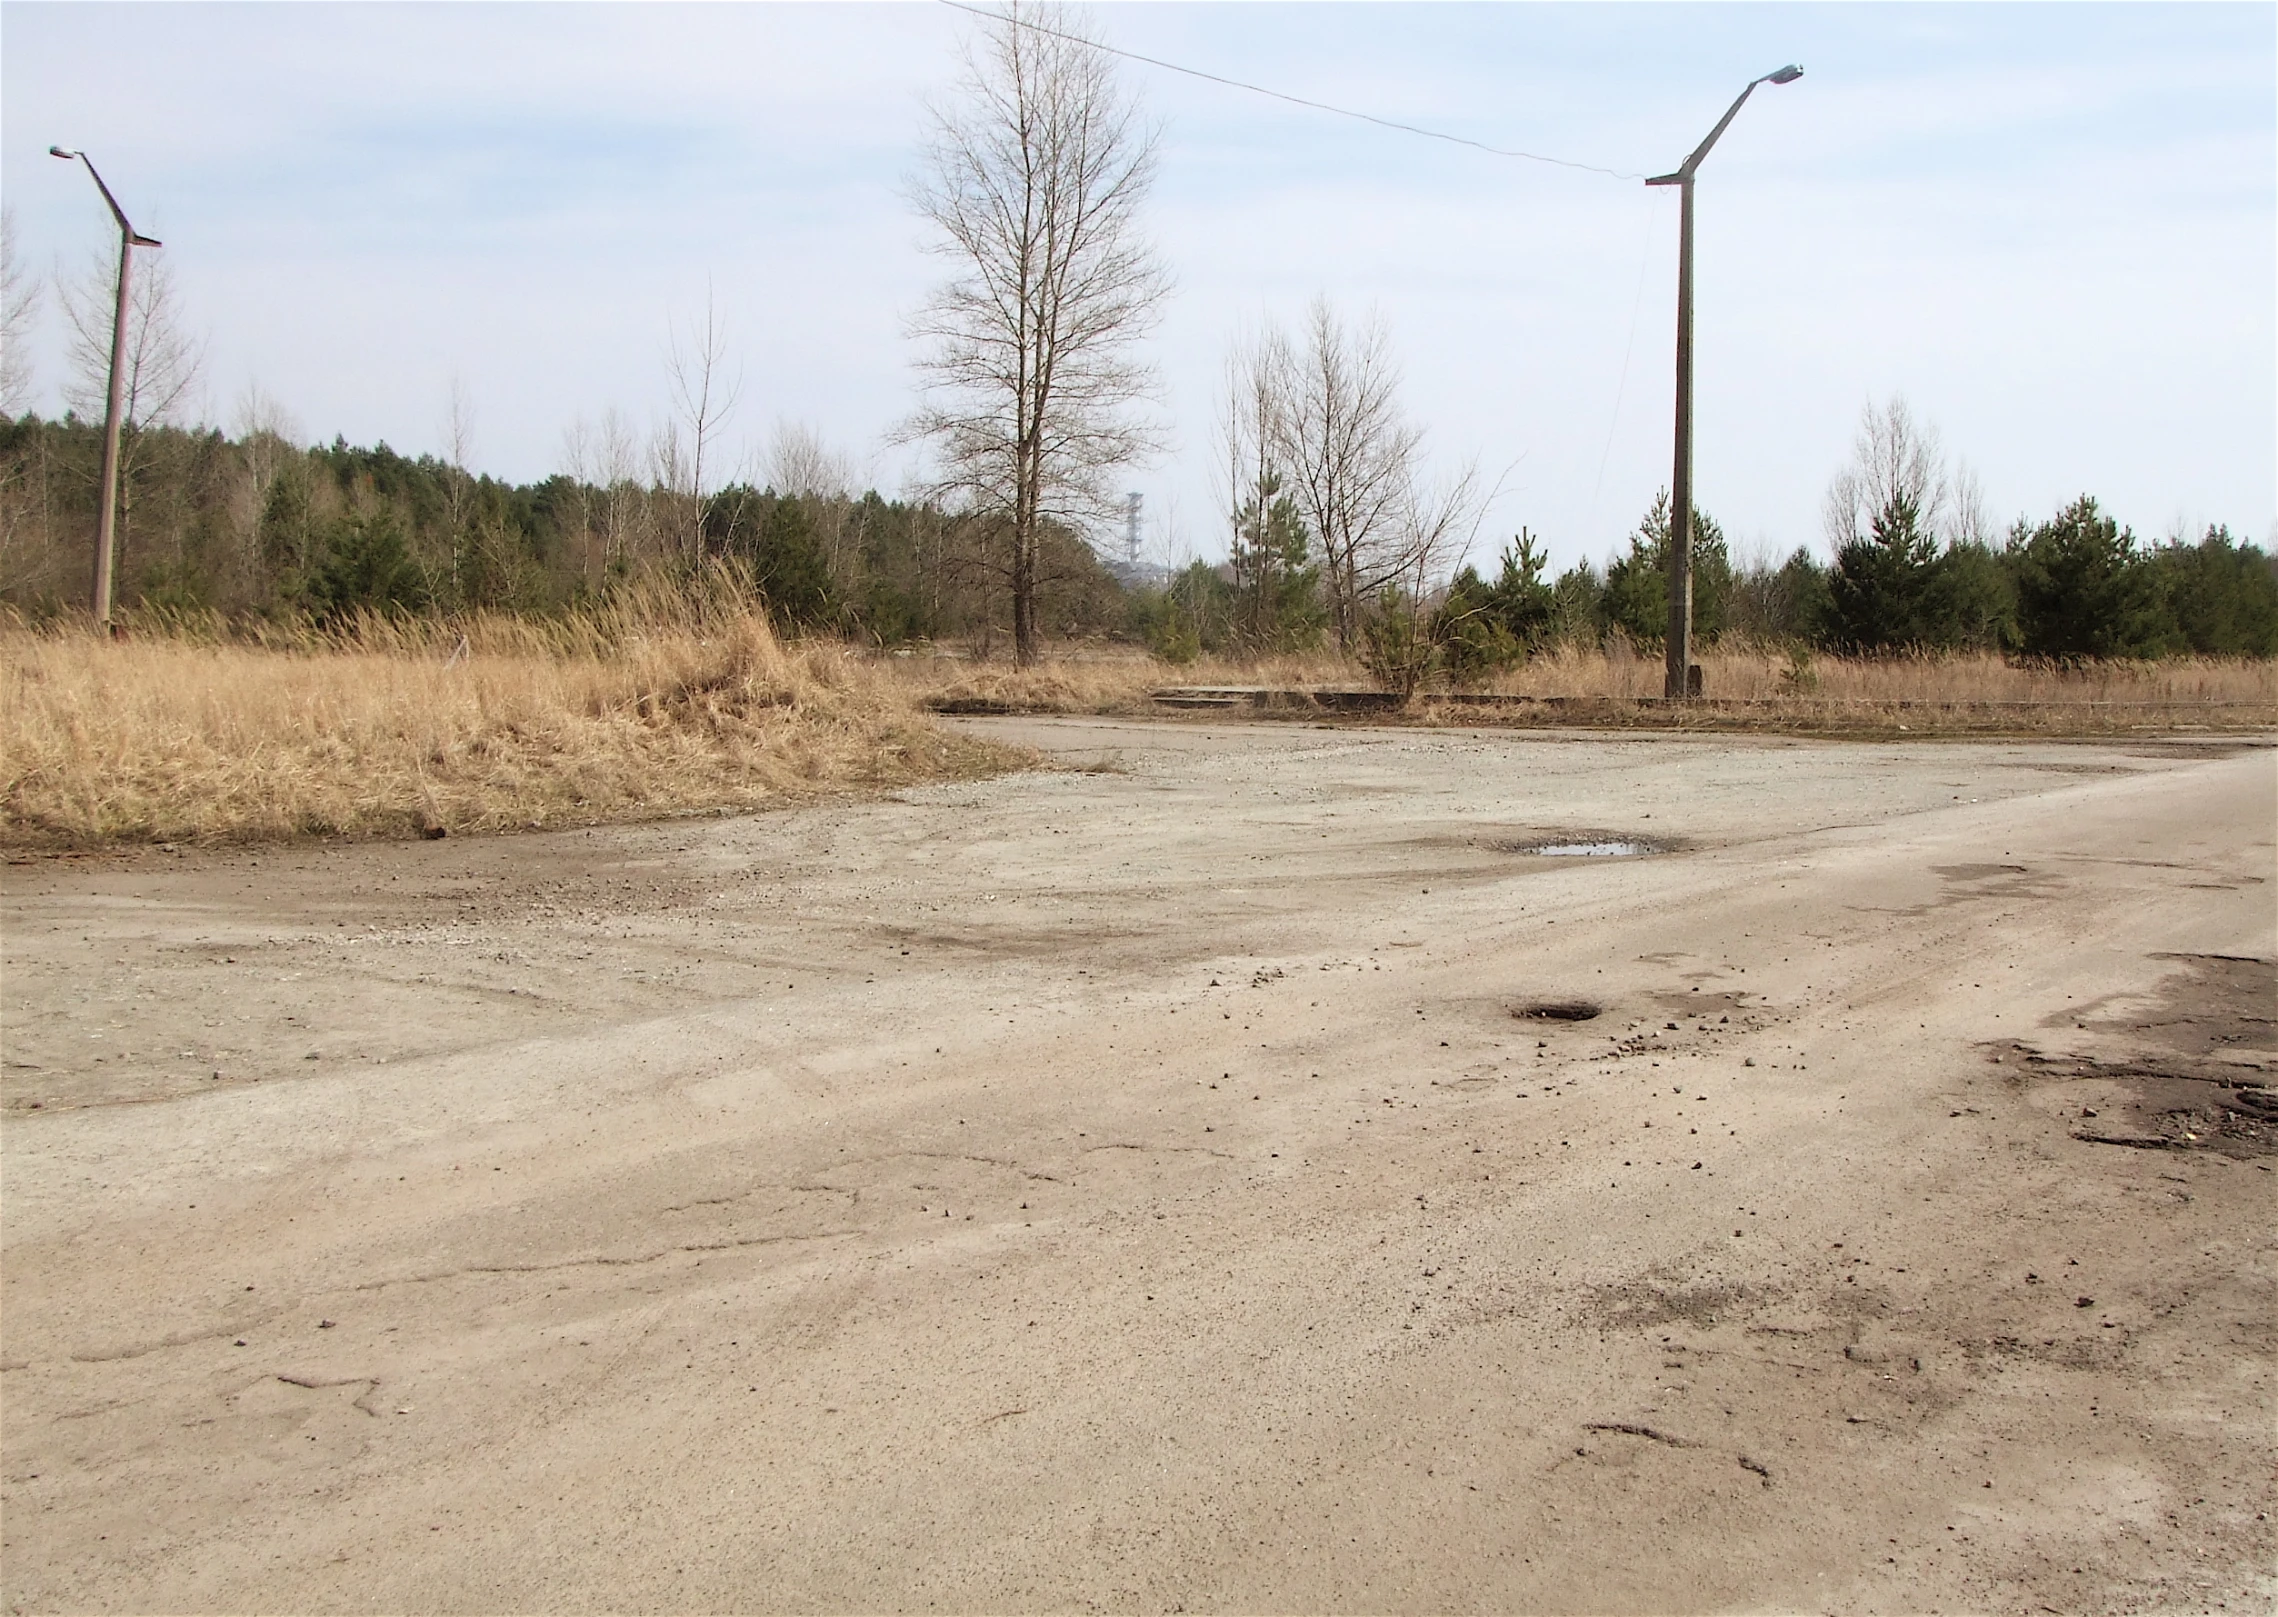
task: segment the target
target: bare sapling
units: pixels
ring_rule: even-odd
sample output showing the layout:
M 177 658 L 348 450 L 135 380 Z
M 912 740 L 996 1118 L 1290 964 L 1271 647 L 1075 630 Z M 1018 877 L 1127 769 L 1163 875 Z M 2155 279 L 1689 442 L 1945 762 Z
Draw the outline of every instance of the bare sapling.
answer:
M 672 332 L 667 351 L 666 366 L 672 404 L 672 425 L 661 435 L 657 463 L 659 484 L 679 497 L 686 558 L 699 565 L 706 558 L 705 521 L 709 480 L 716 472 L 720 435 L 741 398 L 742 378 L 730 369 L 727 328 L 708 283 L 703 314 Z

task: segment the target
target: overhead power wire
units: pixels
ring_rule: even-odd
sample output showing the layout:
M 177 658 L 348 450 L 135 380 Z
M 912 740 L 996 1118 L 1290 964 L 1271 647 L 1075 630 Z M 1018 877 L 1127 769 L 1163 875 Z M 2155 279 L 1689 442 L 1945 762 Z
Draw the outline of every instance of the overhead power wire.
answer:
M 1642 180 L 1642 175 L 1522 150 L 1502 148 L 1484 142 L 1314 100 L 1135 52 L 1002 12 L 993 11 L 958 0 L 938 0 L 945 6 L 998 23 L 1011 25 L 1071 42 L 1114 56 L 1287 103 L 1376 125 L 1387 129 L 1468 147 L 1496 156 L 1534 162 L 1626 180 Z

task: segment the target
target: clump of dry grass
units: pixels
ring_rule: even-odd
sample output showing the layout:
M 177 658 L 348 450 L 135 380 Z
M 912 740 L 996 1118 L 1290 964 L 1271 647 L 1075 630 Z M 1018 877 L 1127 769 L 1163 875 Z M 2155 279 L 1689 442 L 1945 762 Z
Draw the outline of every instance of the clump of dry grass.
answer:
M 760 613 L 721 590 L 706 598 L 637 590 L 598 611 L 556 622 L 483 617 L 461 624 L 364 622 L 333 635 L 295 630 L 257 645 L 177 634 L 103 642 L 86 633 L 0 632 L 0 840 L 17 847 L 86 847 L 119 842 L 264 840 L 307 836 L 374 837 L 530 828 L 795 801 L 839 791 L 978 775 L 1018 764 L 1026 755 L 951 732 L 920 712 L 906 685 L 836 645 L 785 646 Z

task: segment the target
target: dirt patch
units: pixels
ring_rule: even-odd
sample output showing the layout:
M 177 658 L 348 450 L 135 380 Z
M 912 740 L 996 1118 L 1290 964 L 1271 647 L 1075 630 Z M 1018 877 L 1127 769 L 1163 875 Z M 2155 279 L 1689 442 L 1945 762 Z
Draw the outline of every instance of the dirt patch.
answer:
M 1727 1018 L 1740 1013 L 1760 1014 L 1764 1008 L 1759 998 L 1745 991 L 1725 990 L 1702 991 L 1698 987 L 1682 991 L 1657 991 L 1647 996 L 1667 1014 L 1692 1019 Z
M 2197 1080 L 2148 1076 L 2119 1079 L 2126 1091 L 2125 1104 L 2113 1109 L 2082 1108 L 2083 1125 L 2073 1137 L 2089 1142 L 2143 1149 L 2210 1150 L 2237 1157 L 2278 1154 L 2278 1095 L 2266 1088 L 2229 1086 Z
M 1638 1331 L 1678 1322 L 1704 1328 L 1746 1317 L 1774 1298 L 1765 1288 L 1735 1282 L 1675 1281 L 1665 1284 L 1650 1281 L 1597 1287 L 1585 1314 L 1591 1323 Z
M 2186 969 L 2163 986 L 2164 997 L 2151 1013 L 2128 1024 L 2126 1030 L 2184 1054 L 2252 1053 L 2265 1058 L 2278 1054 L 2278 961 L 2247 956 L 2211 954 L 2160 954 L 2152 958 L 2177 962 Z M 2268 1060 L 2257 1060 L 2258 1067 L 2268 1071 Z
M 2103 1062 L 2092 1057 L 2052 1056 L 2017 1045 L 2032 1075 L 2063 1078 L 2083 1087 L 2060 1098 L 2074 1138 L 2087 1142 L 2143 1149 L 2214 1152 L 2240 1158 L 2278 1154 L 2278 1091 L 2251 1079 L 2175 1072 L 2153 1063 Z
M 2049 1020 L 2121 1045 L 2119 1052 L 2050 1052 L 2022 1043 L 2002 1047 L 2022 1056 L 2025 1077 L 2069 1081 L 2057 1100 L 2077 1140 L 2141 1149 L 2211 1151 L 2235 1158 L 2278 1154 L 2278 1094 L 2269 1081 L 2278 1064 L 2278 962 L 2250 956 L 2163 954 L 2152 958 L 2182 965 L 2143 999 L 2126 1002 L 2104 1017 L 2071 1010 Z
M 2049 899 L 2064 889 L 2065 878 L 2023 865 L 2006 863 L 1962 863 L 1930 867 L 1948 888 L 1938 900 L 1939 907 L 1991 899 Z
M 2136 745 L 2118 744 L 2113 749 L 2125 756 L 2165 760 L 2184 758 L 2207 760 L 2226 759 L 2269 746 L 2269 741 L 2260 739 L 2231 741 L 2171 739 L 2149 744 Z

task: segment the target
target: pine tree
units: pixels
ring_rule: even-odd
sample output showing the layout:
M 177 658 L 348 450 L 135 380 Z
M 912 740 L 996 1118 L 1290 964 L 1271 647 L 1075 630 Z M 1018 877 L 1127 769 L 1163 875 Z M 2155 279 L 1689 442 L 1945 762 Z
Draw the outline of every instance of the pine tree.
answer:
M 1841 545 L 1829 583 L 1831 610 L 1828 636 L 1837 648 L 1851 654 L 1922 648 L 1940 643 L 1932 600 L 1938 555 L 1936 539 L 1925 524 L 1917 501 L 1904 491 L 1890 496 L 1871 516 L 1871 532 Z
M 1667 574 L 1670 533 L 1670 497 L 1663 488 L 1631 537 L 1629 552 L 1608 564 L 1601 610 L 1607 627 L 1619 627 L 1638 645 L 1658 645 L 1666 637 L 1669 612 Z M 1697 640 L 1714 641 L 1723 629 L 1733 576 L 1727 546 L 1719 524 L 1695 507 L 1692 553 L 1693 629 Z
M 2099 513 L 2094 498 L 2084 495 L 2037 528 L 2013 535 L 2008 556 L 2017 581 L 2019 644 L 2028 655 L 2065 660 L 2147 655 L 2157 650 L 2162 630 L 2157 576 L 2135 549 L 2133 535 Z
M 2210 526 L 2199 545 L 2173 543 L 2153 551 L 2150 561 L 2161 581 L 2169 641 L 2177 648 L 2203 655 L 2278 656 L 2278 577 L 2268 556 L 2256 545 L 2234 542 L 2226 526 Z
M 1325 620 L 1320 601 L 1320 568 L 1311 561 L 1312 538 L 1277 473 L 1269 469 L 1258 474 L 1248 499 L 1238 509 L 1228 563 L 1232 574 L 1232 624 L 1236 640 L 1250 654 L 1279 654 L 1307 648 L 1319 639 Z

